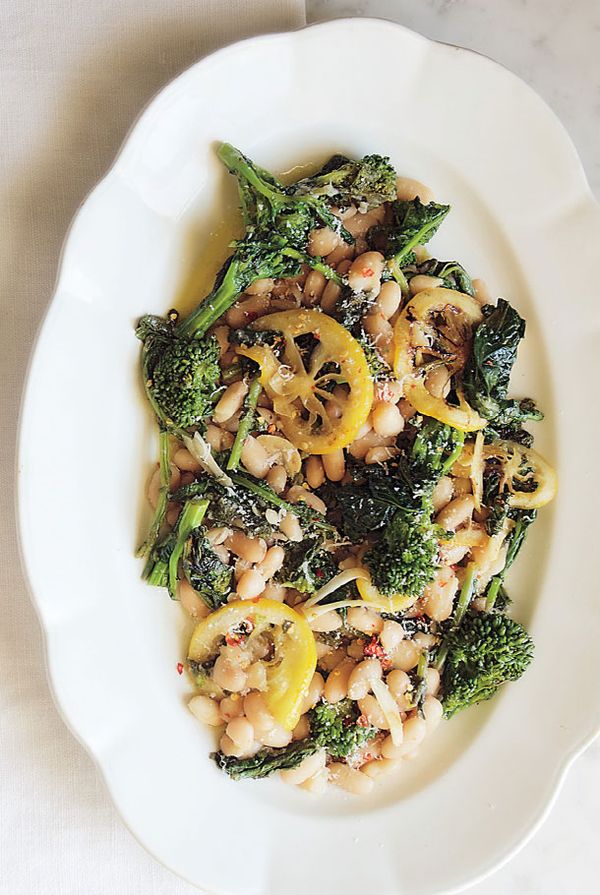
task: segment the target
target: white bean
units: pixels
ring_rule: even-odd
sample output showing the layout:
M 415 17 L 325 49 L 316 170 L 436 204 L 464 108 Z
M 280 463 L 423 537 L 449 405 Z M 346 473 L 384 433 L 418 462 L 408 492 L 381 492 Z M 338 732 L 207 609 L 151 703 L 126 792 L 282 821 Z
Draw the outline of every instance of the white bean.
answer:
M 405 640 L 400 642 L 394 651 L 390 654 L 390 658 L 394 667 L 404 671 L 409 671 L 417 665 L 421 654 L 421 649 L 411 640 Z
M 349 626 L 367 634 L 379 634 L 382 630 L 384 622 L 379 613 L 369 608 L 357 607 L 348 608 L 347 617 L 347 622 Z
M 375 658 L 368 658 L 359 663 L 352 671 L 348 681 L 348 694 L 351 699 L 357 700 L 363 698 L 370 690 L 373 679 L 381 679 L 382 675 L 382 669 L 379 660 Z
M 387 321 L 396 313 L 399 308 L 402 296 L 399 285 L 394 280 L 390 280 L 383 283 L 376 301 L 374 307 Z
M 232 692 L 241 692 L 246 686 L 246 672 L 236 662 L 224 655 L 220 655 L 216 661 L 213 670 L 212 677 L 215 684 L 225 690 Z
M 492 297 L 486 282 L 480 278 L 476 278 L 472 280 L 473 289 L 475 293 L 475 297 L 480 304 L 487 305 L 492 303 Z
M 299 542 L 303 540 L 303 535 L 301 527 L 297 517 L 293 513 L 288 512 L 281 521 L 279 527 L 280 531 L 292 542 Z
M 370 793 L 373 788 L 373 782 L 372 778 L 358 770 L 352 768 L 345 764 L 336 762 L 329 765 L 329 778 L 332 783 L 349 792 L 356 795 L 365 795 Z
M 284 602 L 287 595 L 287 589 L 282 585 L 276 584 L 272 582 L 267 582 L 266 586 L 262 594 L 262 598 Z
M 364 329 L 371 337 L 378 350 L 385 356 L 385 354 L 392 342 L 393 338 L 393 327 L 381 313 L 375 312 L 367 315 L 363 320 Z
M 250 722 L 244 717 L 240 716 L 232 719 L 227 725 L 226 729 L 226 733 L 238 748 L 245 751 L 251 746 L 254 741 L 254 730 Z
M 467 522 L 471 517 L 473 513 L 475 502 L 473 495 L 466 495 L 461 497 L 455 498 L 446 505 L 437 515 L 435 520 L 437 524 L 447 531 L 455 531 L 461 525 Z
M 353 262 L 348 273 L 348 282 L 350 289 L 355 292 L 363 291 L 368 292 L 378 291 L 379 289 L 384 259 L 381 253 L 373 251 L 368 251 L 358 256 Z
M 248 391 L 248 386 L 245 380 L 240 380 L 227 387 L 227 388 L 217 403 L 212 414 L 214 422 L 218 423 L 222 423 L 230 419 L 242 406 L 245 397 Z
M 221 700 L 219 705 L 220 713 L 224 721 L 228 722 L 237 717 L 243 716 L 243 700 L 238 694 L 234 694 L 231 696 L 225 697 Z
M 423 204 L 429 204 L 434 198 L 432 190 L 419 181 L 410 178 L 399 176 L 396 181 L 397 199 L 404 201 L 411 201 L 418 197 Z
M 324 767 L 326 758 L 326 753 L 324 749 L 320 750 L 304 759 L 299 765 L 294 768 L 280 771 L 280 776 L 283 781 L 289 784 L 295 785 L 299 785 L 303 783 Z
M 225 325 L 221 325 L 215 327 L 212 331 L 219 345 L 221 359 L 226 354 L 230 347 L 229 338 L 230 328 Z
M 425 674 L 426 691 L 428 696 L 435 697 L 439 689 L 440 683 L 440 672 L 435 668 L 430 666 L 426 669 Z
M 257 569 L 263 576 L 266 581 L 272 577 L 281 567 L 285 558 L 285 551 L 281 546 L 275 545 L 268 549 L 263 559 L 257 564 Z
M 305 462 L 305 474 L 307 482 L 312 489 L 316 489 L 324 483 L 325 479 L 325 474 L 321 457 L 312 454 Z
M 179 469 L 183 471 L 198 472 L 201 468 L 201 466 L 196 459 L 192 456 L 188 450 L 184 448 L 180 448 L 175 453 L 173 458 L 174 462 Z
M 247 687 L 253 690 L 264 691 L 267 689 L 267 669 L 265 663 L 261 661 L 257 661 L 250 666 L 247 672 Z
M 409 284 L 410 291 L 413 296 L 426 289 L 435 288 L 443 286 L 444 280 L 438 277 L 423 275 L 416 275 L 411 278 Z
M 345 473 L 345 459 L 343 449 L 339 449 L 330 453 L 322 455 L 322 461 L 325 473 L 329 480 L 335 482 L 341 481 Z
M 376 778 L 382 776 L 398 771 L 401 766 L 401 761 L 383 758 L 377 759 L 371 760 L 361 767 L 361 772 L 372 778 Z
M 261 738 L 273 729 L 277 723 L 274 718 L 268 710 L 263 696 L 257 692 L 251 692 L 243 699 L 243 709 L 246 716 L 255 729 L 255 733 L 258 738 Z
M 179 581 L 178 592 L 180 602 L 184 610 L 189 614 L 191 618 L 200 620 L 210 614 L 210 609 L 204 601 L 196 592 L 185 578 Z
M 404 638 L 404 630 L 401 624 L 395 621 L 387 619 L 383 623 L 380 635 L 380 641 L 385 651 L 389 653 L 393 651 Z
M 360 710 L 370 725 L 382 730 L 389 730 L 389 724 L 378 702 L 374 696 L 368 694 L 358 701 L 358 705 Z
M 356 665 L 352 659 L 346 658 L 341 661 L 329 674 L 325 682 L 323 694 L 325 700 L 329 703 L 333 704 L 339 702 L 347 696 L 349 679 Z
M 223 723 L 219 709 L 219 705 L 216 701 L 209 697 L 204 695 L 196 695 L 188 703 L 188 707 L 194 716 L 202 722 L 212 726 L 219 726 Z
M 298 740 L 302 740 L 309 736 L 310 730 L 310 723 L 307 714 L 304 714 L 299 720 L 294 729 L 292 733 L 292 737 L 294 741 Z
M 257 439 L 250 435 L 246 439 L 242 448 L 241 456 L 242 464 L 249 473 L 257 478 L 265 478 L 268 472 L 270 465 L 270 459 L 266 451 L 257 440 Z
M 341 287 L 332 280 L 329 280 L 326 285 L 321 298 L 321 308 L 327 313 L 332 312 L 341 293 Z
M 304 782 L 301 786 L 304 789 L 314 794 L 319 795 L 323 794 L 326 791 L 329 778 L 329 772 L 327 767 L 323 767 L 315 774 Z
M 397 436 L 404 429 L 404 420 L 396 404 L 380 401 L 375 403 L 371 413 L 371 418 L 374 431 L 379 435 L 385 437 Z
M 324 275 L 320 271 L 312 270 L 307 277 L 304 288 L 304 303 L 308 305 L 313 305 L 319 302 L 324 291 L 327 281 Z
M 406 693 L 411 689 L 412 685 L 410 677 L 406 672 L 399 669 L 395 669 L 388 674 L 386 679 L 386 683 L 395 700 L 402 703 L 402 710 L 406 710 L 406 706 L 410 703 L 405 700 Z
M 220 740 L 220 748 L 223 753 L 228 756 L 234 756 L 240 758 L 248 758 L 255 754 L 259 750 L 260 746 L 259 742 L 254 742 L 246 749 L 242 749 L 234 743 L 232 739 L 225 733 Z
M 308 243 L 308 253 L 314 257 L 322 257 L 330 255 L 341 243 L 341 239 L 334 231 L 327 227 L 313 229 L 309 234 Z
M 427 731 L 427 726 L 424 720 L 416 714 L 410 716 L 404 721 L 403 728 L 403 745 L 413 748 L 421 743 L 425 738 Z
M 442 476 L 437 483 L 432 493 L 431 498 L 434 512 L 438 512 L 446 506 L 452 498 L 453 494 L 453 480 L 448 476 Z
M 287 482 L 287 474 L 285 468 L 279 465 L 274 465 L 267 474 L 266 481 L 276 494 L 280 494 L 285 489 Z
M 155 509 L 158 501 L 160 490 L 160 469 L 157 467 L 150 478 L 147 488 L 147 498 L 152 508 Z M 181 476 L 179 468 L 173 463 L 170 466 L 170 477 L 169 488 L 172 493 L 179 487 Z
M 364 459 L 371 448 L 380 446 L 391 447 L 395 444 L 395 437 L 386 437 L 378 435 L 372 428 L 367 433 L 356 439 L 350 444 L 349 449 L 350 454 L 356 459 Z
M 428 734 L 435 729 L 443 718 L 444 711 L 442 703 L 432 695 L 426 697 L 423 704 L 423 711 Z
M 339 614 L 334 609 L 318 616 L 308 623 L 314 632 L 330 632 L 339 629 L 342 625 L 342 620 Z
M 259 563 L 265 558 L 267 551 L 267 545 L 263 538 L 255 538 L 247 536 L 244 532 L 236 529 L 225 539 L 225 546 L 238 556 L 250 563 Z
M 425 385 L 429 393 L 433 396 L 438 398 L 442 397 L 446 397 L 450 390 L 451 378 L 450 372 L 445 365 L 434 367 L 434 368 L 427 373 L 425 380 Z
M 260 738 L 263 744 L 275 748 L 280 748 L 289 744 L 292 739 L 292 731 L 287 730 L 279 724 L 276 721 L 274 727 Z
M 272 278 L 261 278 L 255 280 L 251 285 L 246 288 L 246 294 L 253 295 L 268 293 L 273 289 L 274 281 Z
M 436 621 L 445 621 L 452 613 L 454 600 L 459 584 L 457 577 L 449 566 L 442 566 L 437 570 L 434 580 L 425 588 L 422 600 L 424 612 L 432 619 Z
M 237 583 L 236 588 L 237 595 L 243 600 L 252 599 L 259 596 L 264 591 L 266 583 L 264 576 L 257 569 L 249 569 L 242 574 Z
M 368 211 L 352 215 L 349 219 L 346 219 L 344 225 L 348 231 L 352 236 L 360 238 L 365 236 L 369 229 L 375 225 L 382 222 L 385 216 L 385 205 L 380 205 Z
M 294 503 L 303 502 L 321 514 L 325 515 L 327 511 L 327 507 L 323 500 L 305 488 L 299 485 L 294 485 L 288 491 L 286 497 L 289 502 Z

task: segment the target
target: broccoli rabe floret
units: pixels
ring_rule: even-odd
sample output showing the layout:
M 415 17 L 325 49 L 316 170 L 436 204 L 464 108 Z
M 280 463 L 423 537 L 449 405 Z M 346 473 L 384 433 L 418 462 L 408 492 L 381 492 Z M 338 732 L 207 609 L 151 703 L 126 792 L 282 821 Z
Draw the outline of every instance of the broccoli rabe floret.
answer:
M 516 680 L 523 674 L 533 658 L 533 643 L 528 633 L 517 621 L 498 613 L 468 613 L 460 625 L 448 633 L 444 643 L 447 650 L 442 679 L 444 712 L 447 717 L 473 704 L 489 699 L 504 682 Z
M 214 336 L 201 339 L 172 339 L 158 357 L 151 374 L 154 399 L 169 420 L 178 427 L 185 429 L 198 425 L 208 416 L 213 405 L 220 372 L 219 361 L 219 346 Z
M 365 555 L 364 560 L 369 569 L 373 584 L 385 596 L 402 595 L 418 597 L 433 579 L 439 563 L 436 530 L 427 514 L 416 512 L 412 513 L 399 510 L 385 528 L 383 536 Z
M 310 724 L 311 738 L 320 746 L 325 748 L 330 756 L 334 758 L 346 758 L 363 746 L 377 734 L 378 730 L 372 726 L 357 723 L 360 715 L 355 703 L 348 698 L 334 704 L 324 702 L 317 704 L 310 714 Z
M 388 158 L 375 154 L 365 156 L 358 161 L 339 155 L 333 156 L 319 172 L 300 181 L 293 186 L 294 192 L 299 195 L 307 194 L 329 198 L 332 203 L 340 207 L 346 207 L 351 204 L 363 205 L 370 209 L 396 198 L 396 173 Z

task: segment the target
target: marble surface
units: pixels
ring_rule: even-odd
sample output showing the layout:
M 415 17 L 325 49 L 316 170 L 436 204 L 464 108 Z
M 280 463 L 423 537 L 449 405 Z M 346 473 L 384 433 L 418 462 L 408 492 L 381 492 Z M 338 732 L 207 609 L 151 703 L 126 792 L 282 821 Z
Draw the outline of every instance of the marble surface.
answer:
M 600 3 L 596 0 L 364 0 L 358 3 L 341 0 L 307 0 L 307 18 L 309 22 L 344 16 L 364 15 L 392 19 L 430 38 L 467 47 L 489 56 L 506 66 L 534 87 L 561 119 L 575 143 L 593 191 L 600 199 Z M 570 895 L 599 891 L 600 863 L 598 840 L 600 833 L 600 741 L 596 741 L 576 762 L 570 771 L 548 819 L 526 847 L 510 862 L 488 879 L 469 890 L 475 895 Z

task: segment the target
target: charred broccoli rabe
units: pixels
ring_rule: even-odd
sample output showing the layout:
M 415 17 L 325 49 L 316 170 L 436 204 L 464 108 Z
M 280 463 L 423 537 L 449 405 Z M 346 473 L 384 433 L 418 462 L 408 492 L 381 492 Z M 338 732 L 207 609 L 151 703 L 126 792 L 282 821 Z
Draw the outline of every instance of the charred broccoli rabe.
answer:
M 226 601 L 232 589 L 233 568 L 223 562 L 214 551 L 206 538 L 204 529 L 197 529 L 192 532 L 185 545 L 183 553 L 183 571 L 189 583 L 211 609 L 216 609 Z
M 278 583 L 288 587 L 292 587 L 302 593 L 311 594 L 324 585 L 336 575 L 338 571 L 337 566 L 330 553 L 322 548 L 322 538 L 314 537 L 287 546 L 285 561 L 277 576 Z
M 309 194 L 313 196 L 321 196 L 339 207 L 345 208 L 354 203 L 370 209 L 396 199 L 396 173 L 388 158 L 375 154 L 366 156 L 360 160 L 354 160 L 341 155 L 335 155 L 315 174 L 300 181 L 293 186 L 294 194 L 299 195 Z
M 447 635 L 445 642 L 447 650 L 442 679 L 444 712 L 447 717 L 471 705 L 489 699 L 504 682 L 516 680 L 523 674 L 533 658 L 533 644 L 529 635 L 519 623 L 504 615 L 497 613 L 471 613 L 466 615 L 461 624 Z

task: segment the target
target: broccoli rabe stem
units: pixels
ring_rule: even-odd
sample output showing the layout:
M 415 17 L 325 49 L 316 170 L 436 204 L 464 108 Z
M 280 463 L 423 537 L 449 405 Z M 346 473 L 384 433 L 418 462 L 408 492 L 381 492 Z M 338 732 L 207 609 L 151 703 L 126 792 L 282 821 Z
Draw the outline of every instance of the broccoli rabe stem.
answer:
M 453 631 L 459 627 L 470 604 L 472 598 L 476 580 L 475 567 L 475 563 L 470 563 L 467 567 L 465 576 L 453 617 L 450 630 Z M 442 643 L 437 655 L 434 665 L 438 671 L 442 671 L 448 652 L 448 648 L 446 644 Z
M 314 257 L 295 249 L 289 247 L 282 250 L 282 254 L 308 265 L 314 270 L 319 272 L 327 279 L 332 281 L 338 285 L 343 285 L 344 281 L 342 277 L 331 267 L 317 257 Z
M 177 524 L 177 535 L 175 544 L 168 563 L 168 587 L 170 595 L 174 600 L 176 596 L 178 574 L 178 565 L 182 555 L 185 543 L 192 531 L 201 525 L 210 502 L 206 499 L 188 501 L 182 511 Z
M 503 581 L 503 575 L 497 575 L 491 581 L 486 594 L 486 611 L 491 611 L 493 608 Z
M 170 458 L 169 433 L 163 429 L 159 430 L 159 453 L 160 485 L 158 498 L 152 521 L 145 540 L 136 553 L 138 557 L 146 557 L 150 554 L 158 539 L 165 516 L 168 502 L 170 482 Z
M 233 257 L 219 286 L 211 292 L 189 316 L 179 323 L 176 330 L 178 335 L 198 338 L 204 335 L 213 323 L 233 304 L 244 287 L 240 288 L 240 262 Z M 247 282 L 247 286 L 253 281 L 251 276 Z
M 458 459 L 463 449 L 465 438 L 465 433 L 461 430 L 455 429 L 455 445 L 448 457 L 442 465 L 440 472 L 440 478 L 448 474 L 454 464 Z
M 255 415 L 258 399 L 262 390 L 259 378 L 257 377 L 252 382 L 249 388 L 245 403 L 245 409 L 241 419 L 239 425 L 226 467 L 228 471 L 236 470 L 239 464 L 244 444 L 254 425 Z

